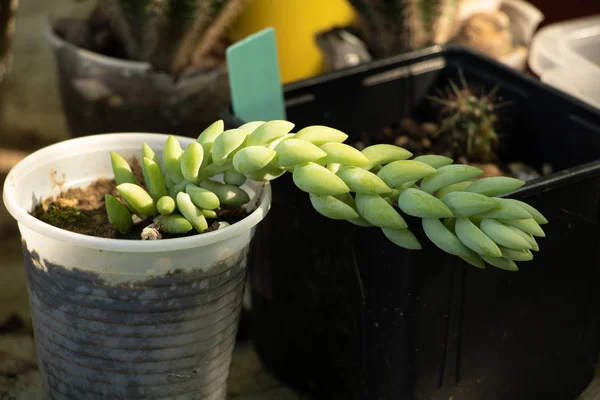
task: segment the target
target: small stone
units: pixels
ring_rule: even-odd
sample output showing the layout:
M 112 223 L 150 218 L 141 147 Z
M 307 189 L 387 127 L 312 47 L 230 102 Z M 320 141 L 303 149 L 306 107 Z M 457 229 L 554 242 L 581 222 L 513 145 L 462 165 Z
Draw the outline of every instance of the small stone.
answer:
M 541 176 L 539 171 L 527 165 L 522 162 L 514 162 L 508 164 L 508 168 L 512 175 L 513 175 L 518 179 L 525 181 L 533 180 Z
M 144 228 L 141 234 L 142 241 L 143 240 L 158 240 L 162 238 L 162 236 L 157 227 L 155 224 L 151 224 Z
M 124 103 L 124 101 L 122 97 L 118 95 L 113 95 L 109 97 L 108 102 L 111 107 L 116 108 L 121 107 Z
M 512 162 L 508 164 L 508 168 L 511 173 L 515 173 L 522 169 L 523 169 L 524 165 L 522 162 Z
M 439 136 L 440 130 L 439 132 L 439 127 L 437 124 L 430 122 L 426 122 L 421 125 L 421 126 L 424 131 L 431 137 L 435 138 Z
M 400 121 L 400 126 L 403 132 L 404 132 L 411 137 L 418 139 L 423 138 L 427 136 L 427 132 L 422 128 L 422 126 L 412 119 L 406 118 Z
M 401 147 L 407 144 L 409 140 L 409 138 L 405 135 L 403 135 L 398 137 L 394 140 L 394 144 Z
M 482 175 L 476 178 L 478 179 L 484 178 L 488 177 L 492 177 L 503 176 L 505 175 L 496 164 L 491 163 L 487 163 L 485 164 L 471 164 L 471 166 L 477 167 L 483 171 Z
M 219 221 L 218 224 L 218 228 L 216 229 L 223 229 L 231 225 L 228 222 L 224 221 Z

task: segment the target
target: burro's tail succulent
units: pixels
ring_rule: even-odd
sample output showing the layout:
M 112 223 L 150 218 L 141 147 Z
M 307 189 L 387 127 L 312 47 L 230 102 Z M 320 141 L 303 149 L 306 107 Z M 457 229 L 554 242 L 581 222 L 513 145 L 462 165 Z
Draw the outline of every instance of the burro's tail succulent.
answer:
M 160 232 L 178 234 L 194 231 L 201 233 L 208 229 L 207 218 L 216 218 L 222 206 L 242 206 L 251 200 L 242 186 L 247 180 L 267 182 L 288 172 L 292 174 L 295 185 L 309 196 L 314 209 L 323 216 L 337 220 L 345 220 L 358 226 L 381 229 L 385 237 L 398 246 L 413 250 L 422 249 L 418 239 L 409 229 L 403 214 L 421 219 L 423 231 L 437 247 L 479 268 L 484 268 L 486 263 L 505 270 L 518 271 L 515 261 L 528 261 L 539 248 L 535 238 L 546 236 L 540 226 L 548 222 L 540 212 L 528 204 L 515 199 L 500 197 L 523 186 L 523 181 L 507 177 L 476 178 L 483 173 L 479 168 L 455 163 L 446 156 L 428 155 L 412 158 L 412 153 L 398 146 L 383 144 L 372 145 L 360 151 L 342 142 L 348 138 L 345 133 L 327 126 L 310 126 L 293 133 L 294 124 L 284 120 L 248 122 L 237 129 L 225 130 L 222 120 L 215 122 L 199 135 L 198 139 L 184 149 L 173 135 L 168 137 L 162 152 L 162 162 L 147 144 L 142 145 L 142 170 L 146 190 L 140 185 L 126 160 L 116 153 L 110 153 L 120 199 L 106 194 L 106 206 L 109 219 L 116 229 L 124 233 L 133 229 L 132 213 L 143 219 L 153 218 L 152 232 L 145 231 L 146 238 L 159 238 Z M 219 229 L 227 229 L 227 223 L 222 223 Z

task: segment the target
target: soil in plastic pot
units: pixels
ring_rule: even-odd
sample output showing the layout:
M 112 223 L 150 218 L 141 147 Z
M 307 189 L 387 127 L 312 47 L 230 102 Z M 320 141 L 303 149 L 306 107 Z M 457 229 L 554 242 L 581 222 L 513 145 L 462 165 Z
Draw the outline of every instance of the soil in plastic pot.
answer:
M 63 191 L 59 195 L 45 199 L 37 205 L 31 213 L 36 218 L 53 226 L 73 232 L 103 238 L 141 240 L 143 230 L 152 223 L 152 219 L 142 220 L 137 220 L 131 232 L 123 234 L 117 231 L 109 221 L 104 202 L 105 194 L 110 194 L 116 197 L 121 197 L 116 188 L 116 179 L 99 178 L 84 188 L 73 188 Z M 205 232 L 210 232 L 218 229 L 219 225 L 218 221 L 223 221 L 232 224 L 241 220 L 249 214 L 241 207 L 233 207 L 221 206 L 217 213 L 218 219 L 206 218 L 209 226 Z M 138 158 L 133 158 L 128 161 L 141 186 L 146 190 L 140 164 Z M 162 232 L 161 237 L 165 239 L 189 236 L 198 234 L 194 229 L 184 234 L 171 234 Z M 53 176 L 57 185 L 64 184 L 59 177 Z

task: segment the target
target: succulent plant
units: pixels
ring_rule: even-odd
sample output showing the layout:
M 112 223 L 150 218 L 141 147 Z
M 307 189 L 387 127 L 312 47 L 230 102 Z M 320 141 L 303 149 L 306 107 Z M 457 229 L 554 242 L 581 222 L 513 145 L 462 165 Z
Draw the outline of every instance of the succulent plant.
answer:
M 540 225 L 548 222 L 538 210 L 519 200 L 500 197 L 521 187 L 524 181 L 507 177 L 495 177 L 473 180 L 483 172 L 479 169 L 468 165 L 454 164 L 452 158 L 436 155 L 425 155 L 411 159 L 413 154 L 401 147 L 387 144 L 377 144 L 366 147 L 362 151 L 343 143 L 348 138 L 345 133 L 327 126 L 310 126 L 293 133 L 294 124 L 288 121 L 251 121 L 235 129 L 225 130 L 222 120 L 215 122 L 200 134 L 197 140 L 184 149 L 174 136 L 168 136 L 162 154 L 162 164 L 148 144 L 142 147 L 142 169 L 146 190 L 141 186 L 127 161 L 117 153 L 111 153 L 112 166 L 122 201 L 110 195 L 105 195 L 108 218 L 117 230 L 127 233 L 133 227 L 132 213 L 143 219 L 154 219 L 151 228 L 142 234 L 148 238 L 160 238 L 160 232 L 172 233 L 205 232 L 208 227 L 206 218 L 214 218 L 220 205 L 241 206 L 251 201 L 242 186 L 247 180 L 267 182 L 290 172 L 297 187 L 308 195 L 315 210 L 323 216 L 337 220 L 345 220 L 356 225 L 381 229 L 385 237 L 398 246 L 414 250 L 422 249 L 419 241 L 409 228 L 401 213 L 421 219 L 424 233 L 437 247 L 479 268 L 484 268 L 486 263 L 505 270 L 518 270 L 515 261 L 529 261 L 539 249 L 535 237 L 546 236 Z M 227 224 L 222 224 L 220 229 L 227 229 Z
M 377 57 L 384 57 L 425 47 L 429 45 L 446 43 L 452 37 L 457 29 L 456 24 L 458 18 L 459 0 L 348 0 L 361 17 L 366 33 L 368 44 Z
M 109 16 L 111 26 L 125 44 L 125 49 L 129 59 L 150 62 L 156 69 L 169 72 L 175 75 L 180 74 L 187 66 L 202 64 L 224 31 L 250 0 L 98 0 L 98 6 Z

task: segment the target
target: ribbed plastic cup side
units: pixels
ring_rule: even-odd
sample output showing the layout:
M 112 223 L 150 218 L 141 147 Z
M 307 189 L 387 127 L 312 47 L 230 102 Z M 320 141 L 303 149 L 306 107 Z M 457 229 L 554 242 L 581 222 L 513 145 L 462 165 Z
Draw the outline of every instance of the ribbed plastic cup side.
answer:
M 98 275 L 85 271 L 64 267 L 43 259 L 24 242 L 24 252 L 35 333 L 41 368 L 49 398 L 82 400 L 103 398 L 134 399 L 193 399 L 214 400 L 226 398 L 226 383 L 237 329 L 246 274 L 246 261 L 247 247 L 207 271 L 191 271 L 169 274 L 134 283 L 116 285 L 108 284 Z
M 180 238 L 150 241 L 101 238 L 78 234 L 43 223 L 28 213 L 42 199 L 50 197 L 69 187 L 83 187 L 99 178 L 113 176 L 109 153 L 116 150 L 124 157 L 141 157 L 141 147 L 144 142 L 157 151 L 158 158 L 168 135 L 137 133 L 95 135 L 61 142 L 32 153 L 11 170 L 4 184 L 3 197 L 7 209 L 17 221 L 22 238 L 36 342 L 46 395 L 51 399 L 191 399 L 218 400 L 226 397 L 226 383 L 238 326 L 246 275 L 246 257 L 256 226 L 268 212 L 271 199 L 270 186 L 259 182 L 246 182 L 243 187 L 252 199 L 247 206 L 248 216 L 224 229 Z M 177 137 L 184 148 L 194 141 L 190 138 Z M 57 185 L 55 176 L 60 176 L 66 186 Z

